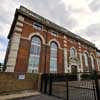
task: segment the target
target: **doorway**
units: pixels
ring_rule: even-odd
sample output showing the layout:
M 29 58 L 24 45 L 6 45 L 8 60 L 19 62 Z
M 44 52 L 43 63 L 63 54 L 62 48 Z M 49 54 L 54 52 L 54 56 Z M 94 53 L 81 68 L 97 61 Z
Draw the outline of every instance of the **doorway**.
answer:
M 77 74 L 77 66 L 73 65 L 71 67 L 71 73 L 73 74 Z

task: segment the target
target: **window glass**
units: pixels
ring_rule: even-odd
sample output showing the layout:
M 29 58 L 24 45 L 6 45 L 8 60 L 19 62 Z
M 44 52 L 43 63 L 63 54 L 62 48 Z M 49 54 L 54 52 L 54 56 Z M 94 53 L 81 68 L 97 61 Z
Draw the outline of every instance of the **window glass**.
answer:
M 34 73 L 38 72 L 39 62 L 40 57 L 41 45 L 41 41 L 39 37 L 36 36 L 32 38 L 30 51 L 29 64 L 29 68 L 28 66 L 29 72 L 36 72 Z
M 51 43 L 50 56 L 50 72 L 53 73 L 57 72 L 57 44 L 54 42 Z
M 33 25 L 33 27 L 39 30 L 42 30 L 42 25 L 40 23 L 36 22 L 34 22 Z
M 94 70 L 95 69 L 94 62 L 94 58 L 95 57 L 91 56 L 91 61 L 92 69 Z
M 70 51 L 70 55 L 71 57 L 75 57 L 76 53 L 74 48 L 71 48 Z
M 88 66 L 88 54 L 86 53 L 84 53 L 85 65 Z

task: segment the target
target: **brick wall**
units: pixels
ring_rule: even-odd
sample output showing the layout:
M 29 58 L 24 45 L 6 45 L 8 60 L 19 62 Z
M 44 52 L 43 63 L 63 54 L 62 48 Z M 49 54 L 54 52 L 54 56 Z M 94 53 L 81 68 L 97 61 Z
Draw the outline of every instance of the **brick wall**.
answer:
M 1 72 L 0 73 L 0 93 L 9 93 L 11 91 L 17 91 L 21 90 L 19 91 L 24 90 L 30 90 L 28 89 L 37 90 L 38 88 L 38 83 L 37 85 L 38 81 L 38 75 L 25 73 L 27 74 L 25 74 L 25 79 L 24 80 L 20 80 L 18 79 L 19 75 L 23 75 L 20 73 L 13 73 L 5 72 L 7 73 Z
M 63 73 L 64 71 L 64 53 L 63 49 L 66 48 L 67 50 L 67 59 L 68 57 L 67 61 L 69 61 L 70 52 L 70 48 L 73 47 L 76 49 L 77 53 L 77 58 L 80 62 L 80 57 L 79 53 L 83 54 L 82 55 L 82 64 L 84 67 L 85 69 L 84 59 L 83 55 L 85 51 L 88 52 L 88 55 L 93 54 L 95 57 L 96 60 L 96 50 L 93 48 L 84 43 L 85 42 L 79 41 L 68 36 L 62 33 L 59 33 L 59 31 L 57 36 L 51 34 L 50 30 L 54 30 L 50 28 L 45 26 L 46 25 L 43 25 L 43 29 L 41 30 L 36 29 L 33 27 L 33 23 L 35 21 L 24 16 L 23 17 L 23 21 L 20 22 L 23 23 L 22 31 L 19 33 L 17 33 L 21 35 L 20 40 L 19 49 L 17 54 L 16 63 L 14 71 L 17 72 L 27 72 L 28 70 L 28 66 L 30 50 L 31 40 L 32 37 L 29 37 L 35 34 L 36 33 L 40 34 L 44 39 L 44 43 L 42 39 L 40 40 L 42 40 L 42 44 L 40 57 L 39 72 L 40 73 L 48 73 L 50 68 L 49 69 L 50 61 L 50 46 L 49 42 L 53 39 L 57 40 L 59 43 L 60 47 L 58 49 L 58 54 L 57 59 L 58 57 L 57 69 L 58 73 Z M 95 67 L 97 67 L 96 61 L 95 63 Z M 89 65 L 91 62 L 91 60 L 89 60 Z M 81 64 L 77 66 L 83 67 L 81 65 Z M 55 29 L 54 31 L 56 31 Z M 89 66 L 91 66 L 90 64 Z M 65 37 L 67 38 L 64 38 Z

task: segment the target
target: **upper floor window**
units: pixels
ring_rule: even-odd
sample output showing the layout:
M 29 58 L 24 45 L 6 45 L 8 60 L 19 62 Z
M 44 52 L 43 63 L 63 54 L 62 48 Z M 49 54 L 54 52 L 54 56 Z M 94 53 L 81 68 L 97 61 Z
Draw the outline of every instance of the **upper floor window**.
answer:
M 88 55 L 85 51 L 84 55 L 85 63 L 86 66 L 88 66 Z
M 95 69 L 94 62 L 94 58 L 95 57 L 91 56 L 91 61 L 92 69 L 94 70 Z
M 57 48 L 58 48 L 56 43 L 54 42 L 51 43 L 50 52 L 50 72 L 53 73 L 57 72 Z
M 41 41 L 39 37 L 35 36 L 34 36 L 31 41 L 30 55 L 29 60 L 29 67 L 28 68 L 29 72 L 33 72 L 37 73 L 38 71 L 39 63 L 40 57 L 41 45 Z
M 40 23 L 36 22 L 34 22 L 33 25 L 34 28 L 40 30 L 42 30 L 42 25 Z
M 70 57 L 75 57 L 76 56 L 76 52 L 75 48 L 71 48 L 70 51 Z

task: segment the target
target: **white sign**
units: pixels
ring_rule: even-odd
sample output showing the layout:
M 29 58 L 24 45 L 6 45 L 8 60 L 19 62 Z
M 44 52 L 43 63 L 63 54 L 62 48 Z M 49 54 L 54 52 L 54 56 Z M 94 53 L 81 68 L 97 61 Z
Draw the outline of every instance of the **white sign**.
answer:
M 18 79 L 20 80 L 24 80 L 25 79 L 25 75 L 19 75 Z

